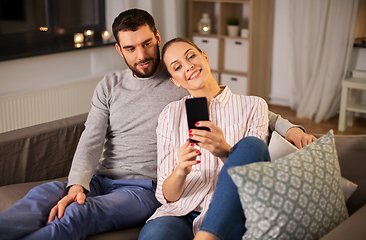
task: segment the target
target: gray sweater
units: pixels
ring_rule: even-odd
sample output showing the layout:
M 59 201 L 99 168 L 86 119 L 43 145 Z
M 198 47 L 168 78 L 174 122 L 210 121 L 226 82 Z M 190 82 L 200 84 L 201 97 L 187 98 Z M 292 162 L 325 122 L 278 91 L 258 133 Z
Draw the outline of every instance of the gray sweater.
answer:
M 185 89 L 176 87 L 170 80 L 165 70 L 150 78 L 134 78 L 130 68 L 119 72 L 107 75 L 99 82 L 94 92 L 91 102 L 91 108 L 85 125 L 85 129 L 81 137 L 76 151 L 68 178 L 68 187 L 77 184 L 83 186 L 85 190 L 89 191 L 89 184 L 93 174 L 101 174 L 113 179 L 131 178 L 142 179 L 150 179 L 156 182 L 157 158 L 156 130 L 158 117 L 165 106 L 170 102 L 179 100 L 189 93 Z M 293 125 L 279 116 L 270 112 L 269 116 L 271 130 L 275 128 L 282 136 Z
M 68 186 L 79 184 L 89 191 L 89 184 L 93 174 L 99 174 L 107 176 L 113 179 L 127 178 L 148 179 L 156 181 L 156 156 L 157 152 L 156 135 L 157 119 L 163 108 L 169 103 L 180 99 L 189 93 L 184 89 L 176 87 L 169 79 L 168 74 L 164 70 L 150 78 L 135 78 L 129 68 L 120 72 L 106 75 L 96 87 L 91 103 L 91 108 L 85 125 L 85 129 L 80 139 L 68 178 Z

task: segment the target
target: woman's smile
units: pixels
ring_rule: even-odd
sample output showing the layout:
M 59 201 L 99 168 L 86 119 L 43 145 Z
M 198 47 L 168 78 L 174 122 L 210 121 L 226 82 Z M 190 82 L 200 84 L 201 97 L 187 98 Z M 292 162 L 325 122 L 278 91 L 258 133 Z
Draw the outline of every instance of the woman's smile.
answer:
M 193 72 L 190 76 L 188 80 L 192 80 L 200 76 L 200 74 L 202 70 L 202 69 L 198 70 L 197 70 Z

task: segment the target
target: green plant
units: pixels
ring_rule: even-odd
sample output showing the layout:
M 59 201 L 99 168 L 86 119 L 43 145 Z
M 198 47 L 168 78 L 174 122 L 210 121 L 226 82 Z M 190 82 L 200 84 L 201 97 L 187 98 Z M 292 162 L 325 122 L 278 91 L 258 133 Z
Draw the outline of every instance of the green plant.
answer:
M 240 20 L 239 18 L 235 16 L 232 16 L 228 18 L 227 23 L 229 25 L 239 25 Z

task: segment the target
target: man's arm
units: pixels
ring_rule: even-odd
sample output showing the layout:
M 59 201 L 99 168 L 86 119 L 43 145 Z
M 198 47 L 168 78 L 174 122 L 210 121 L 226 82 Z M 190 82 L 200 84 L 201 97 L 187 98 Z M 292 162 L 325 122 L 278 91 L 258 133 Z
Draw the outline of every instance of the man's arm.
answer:
M 48 219 L 47 224 L 55 219 L 56 215 L 60 218 L 62 217 L 67 206 L 73 202 L 77 202 L 80 204 L 84 204 L 86 198 L 86 194 L 90 191 L 89 186 L 90 181 L 99 161 L 103 147 L 108 126 L 109 112 L 106 102 L 107 98 L 106 93 L 107 86 L 103 80 L 97 86 L 94 92 L 91 103 L 92 106 L 87 118 L 85 125 L 85 129 L 81 136 L 75 153 L 70 171 L 68 176 L 67 193 L 51 210 Z
M 283 119 L 281 116 L 270 111 L 268 111 L 269 117 L 269 128 L 270 134 L 274 131 L 276 131 L 288 141 L 294 144 L 297 148 L 302 149 L 300 148 L 304 147 L 317 139 L 312 135 L 306 133 L 304 128 L 302 126 L 293 124 L 286 119 Z

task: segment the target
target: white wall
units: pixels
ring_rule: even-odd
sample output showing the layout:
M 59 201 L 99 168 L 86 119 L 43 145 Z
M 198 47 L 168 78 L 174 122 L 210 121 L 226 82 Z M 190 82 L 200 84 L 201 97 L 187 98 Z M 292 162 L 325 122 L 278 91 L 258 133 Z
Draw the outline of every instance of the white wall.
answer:
M 113 46 L 104 46 L 104 47 L 88 49 L 80 49 L 73 51 L 18 59 L 0 62 L 0 96 L 10 95 L 12 94 L 36 90 L 78 81 L 90 77 L 94 77 L 109 72 L 125 68 L 125 63 Z
M 287 46 L 289 46 L 288 41 L 288 23 L 290 20 L 288 16 L 289 6 L 289 0 L 275 0 L 274 19 L 273 51 L 272 58 L 272 67 L 271 86 L 269 98 L 271 104 L 275 104 L 280 105 L 289 106 L 289 86 L 288 82 L 290 81 L 288 77 L 287 70 L 288 63 L 287 62 Z M 354 48 L 352 54 L 349 69 L 352 70 L 359 70 L 366 71 L 366 48 Z
M 272 69 L 271 84 L 270 89 L 269 102 L 273 104 L 289 106 L 289 87 L 287 73 L 287 54 L 288 38 L 286 37 L 288 34 L 288 21 L 289 23 L 288 10 L 289 0 L 274 0 L 275 4 L 274 15 L 273 36 Z
M 0 96 L 3 96 L 46 88 L 72 82 L 76 82 L 89 77 L 93 77 L 101 75 L 105 73 L 126 68 L 124 61 L 112 45 L 103 47 L 90 49 L 80 49 L 68 52 L 38 56 L 0 62 Z M 155 18 L 157 27 L 162 34 L 163 42 L 177 36 L 186 36 L 186 0 L 106 0 L 106 25 L 108 30 L 111 31 L 111 26 L 115 17 L 121 12 L 129 8 L 134 7 L 143 8 L 152 14 Z

